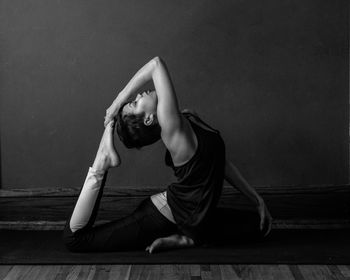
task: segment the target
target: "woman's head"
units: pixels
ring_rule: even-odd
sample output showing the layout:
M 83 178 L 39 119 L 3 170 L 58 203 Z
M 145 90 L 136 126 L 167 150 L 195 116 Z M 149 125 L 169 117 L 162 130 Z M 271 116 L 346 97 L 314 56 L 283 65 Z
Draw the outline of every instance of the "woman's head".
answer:
M 158 123 L 156 112 L 157 112 L 157 96 L 155 91 L 148 90 L 136 96 L 135 100 L 126 103 L 122 105 L 116 117 L 117 127 L 117 132 L 120 139 L 127 148 L 140 148 L 143 146 L 149 145 L 159 140 L 161 129 Z

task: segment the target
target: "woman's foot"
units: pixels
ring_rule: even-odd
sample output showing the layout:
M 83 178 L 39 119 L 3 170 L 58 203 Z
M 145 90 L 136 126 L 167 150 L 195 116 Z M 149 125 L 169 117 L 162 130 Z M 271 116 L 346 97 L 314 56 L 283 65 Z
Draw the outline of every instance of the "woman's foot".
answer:
M 190 238 L 186 236 L 177 234 L 175 234 L 170 236 L 156 239 L 152 244 L 145 249 L 145 251 L 149 251 L 149 253 L 152 253 L 156 251 L 160 251 L 164 250 L 177 248 L 190 247 L 194 246 L 194 241 Z
M 113 136 L 115 121 L 113 120 L 108 123 L 105 128 L 96 156 L 94 163 L 92 167 L 96 170 L 105 171 L 112 167 L 118 166 L 121 164 L 121 160 L 119 155 L 117 151 L 115 150 L 114 145 L 114 141 Z

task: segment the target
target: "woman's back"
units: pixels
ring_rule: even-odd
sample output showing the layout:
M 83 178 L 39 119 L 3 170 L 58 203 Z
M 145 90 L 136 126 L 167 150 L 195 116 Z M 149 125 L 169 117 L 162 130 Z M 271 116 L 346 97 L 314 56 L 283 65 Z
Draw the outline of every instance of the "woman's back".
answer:
M 172 168 L 178 181 L 169 185 L 167 189 L 167 200 L 177 224 L 181 231 L 193 239 L 196 239 L 198 244 L 200 238 L 201 226 L 209 212 L 216 206 L 221 194 L 224 176 L 225 158 L 225 145 L 218 131 L 211 128 L 206 124 L 197 116 L 187 113 L 183 113 L 189 121 L 196 135 L 198 141 L 198 145 L 194 154 L 185 164 L 178 166 L 174 165 L 170 154 L 167 149 L 165 159 L 166 164 Z M 201 123 L 202 125 L 196 124 Z M 209 129 L 203 128 L 208 127 Z

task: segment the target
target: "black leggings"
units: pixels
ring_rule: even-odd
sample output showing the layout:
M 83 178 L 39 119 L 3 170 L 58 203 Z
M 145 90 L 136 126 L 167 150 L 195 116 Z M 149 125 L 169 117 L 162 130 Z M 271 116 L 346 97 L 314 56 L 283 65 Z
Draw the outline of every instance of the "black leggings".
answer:
M 163 216 L 151 200 L 150 197 L 145 198 L 130 215 L 123 218 L 100 225 L 93 226 L 96 218 L 107 175 L 106 171 L 91 216 L 87 224 L 82 228 L 72 233 L 69 225 L 72 214 L 70 216 L 65 225 L 62 238 L 64 243 L 69 250 L 73 252 L 106 251 L 116 251 L 143 250 L 152 243 L 155 239 L 168 236 L 176 233 L 181 234 L 176 225 Z M 237 210 L 229 208 L 219 208 L 217 207 L 209 217 L 207 226 L 203 230 L 203 237 L 207 240 L 206 244 L 215 243 L 237 242 L 257 240 L 261 240 L 263 235 L 258 228 L 259 222 L 259 216 L 254 212 Z
M 122 251 L 144 249 L 149 245 L 157 238 L 168 236 L 177 232 L 177 226 L 160 213 L 149 197 L 141 201 L 137 208 L 129 215 L 123 218 L 100 225 L 93 226 L 96 218 L 107 175 L 106 171 L 91 216 L 86 226 L 72 233 L 69 223 L 72 213 L 65 225 L 63 232 L 63 242 L 70 251 L 77 252 L 100 251 Z

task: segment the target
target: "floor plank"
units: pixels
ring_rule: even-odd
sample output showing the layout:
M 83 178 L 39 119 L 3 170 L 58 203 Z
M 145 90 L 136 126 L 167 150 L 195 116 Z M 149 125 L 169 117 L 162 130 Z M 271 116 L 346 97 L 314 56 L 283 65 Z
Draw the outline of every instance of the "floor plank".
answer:
M 186 264 L 178 264 L 177 267 L 178 271 L 181 271 L 181 277 L 183 277 L 183 279 L 191 279 L 191 269 L 190 265 Z
M 190 265 L 190 270 L 191 276 L 196 277 L 200 277 L 200 265 L 198 264 L 192 264 L 194 265 Z
M 145 269 L 145 265 L 135 264 L 137 265 L 132 265 L 130 277 L 130 279 L 140 280 L 141 279 Z
M 280 280 L 287 279 L 295 279 L 295 278 L 292 273 L 288 265 L 278 265 L 278 275 L 274 278 L 277 279 L 282 279 Z
M 81 265 L 76 265 L 74 266 L 73 266 L 71 270 L 68 273 L 66 279 L 69 280 L 74 280 L 78 279 L 78 277 L 80 273 L 83 268 L 83 266 Z
M 336 267 L 338 267 L 344 277 L 346 277 L 350 278 L 350 266 L 348 265 L 339 265 Z
M 143 276 L 142 274 L 142 279 L 149 280 L 163 280 L 160 277 L 160 265 L 147 265 L 145 268 Z
M 60 280 L 67 279 L 67 276 L 74 267 L 74 265 L 60 265 L 58 271 L 58 272 L 54 279 L 56 280 Z
M 336 276 L 336 278 L 342 280 L 346 280 L 346 276 L 345 278 L 339 269 L 336 265 L 329 265 L 327 266 L 329 270 L 330 270 L 332 274 Z
M 289 265 L 289 269 L 290 269 L 293 275 L 296 280 L 305 280 L 304 277 L 301 272 L 298 266 L 299 265 Z
M 111 268 L 111 265 L 99 265 L 95 266 L 96 271 L 93 278 L 92 278 L 93 280 L 102 279 L 107 279 L 109 277 L 109 273 Z
M 315 280 L 323 279 L 346 280 L 350 279 L 348 272 L 349 266 L 341 265 L 246 265 L 211 264 L 207 265 L 191 264 L 145 265 L 138 264 L 136 265 L 28 265 L 0 266 L 0 280 L 5 279 L 43 279 L 48 280 L 53 279 L 57 280 L 64 279 L 87 279 L 91 280 L 100 279 L 117 279 L 123 280 L 138 279 L 147 280 L 176 279 L 204 280 L 209 279 L 228 280 L 243 279 L 241 280 L 258 279 L 298 280 L 300 279 Z
M 160 272 L 161 279 L 179 279 L 178 276 L 177 268 L 174 265 L 170 264 L 168 265 L 161 265 L 160 268 L 161 274 Z
M 25 276 L 25 279 L 30 280 L 36 280 L 38 277 L 40 273 L 43 269 L 43 266 L 41 265 L 39 266 L 32 266 L 31 268 Z
M 233 265 L 233 267 L 237 274 L 241 279 L 245 279 L 249 280 L 254 279 L 262 279 L 260 274 L 259 273 L 255 268 L 257 266 L 251 265 Z
M 202 271 L 201 274 L 201 279 L 204 280 L 212 280 L 214 279 L 212 275 L 212 272 L 210 271 Z
M 254 268 L 258 270 L 260 275 L 261 275 L 262 279 L 269 279 L 288 280 L 293 280 L 295 279 L 292 273 L 287 265 L 259 265 L 257 266 L 253 266 Z
M 212 267 L 213 275 L 215 274 L 216 276 L 216 271 L 217 267 L 220 272 L 220 276 L 222 280 L 231 280 L 241 279 L 237 274 L 232 265 L 216 265 Z
M 305 279 L 312 279 L 319 280 L 326 279 L 324 280 L 334 279 L 336 280 L 337 278 L 328 268 L 326 265 L 299 265 L 300 270 L 303 275 Z
M 35 279 L 38 280 L 51 280 L 55 279 L 56 274 L 57 275 L 60 268 L 59 266 L 55 265 L 42 265 L 40 268 L 39 273 L 36 275 Z
M 12 269 L 13 265 L 0 265 L 0 279 L 2 279 L 8 274 L 11 269 Z
M 131 269 L 132 266 L 130 265 L 112 265 L 111 268 L 108 279 L 113 280 L 115 279 L 126 280 L 130 279 Z
M 32 266 L 30 265 L 14 265 L 9 272 L 3 279 L 6 280 L 18 279 L 22 276 L 25 275 L 31 270 Z
M 96 269 L 96 265 L 82 265 L 77 279 L 81 279 L 81 280 L 85 279 L 90 280 L 97 279 L 99 278 L 95 278 Z

